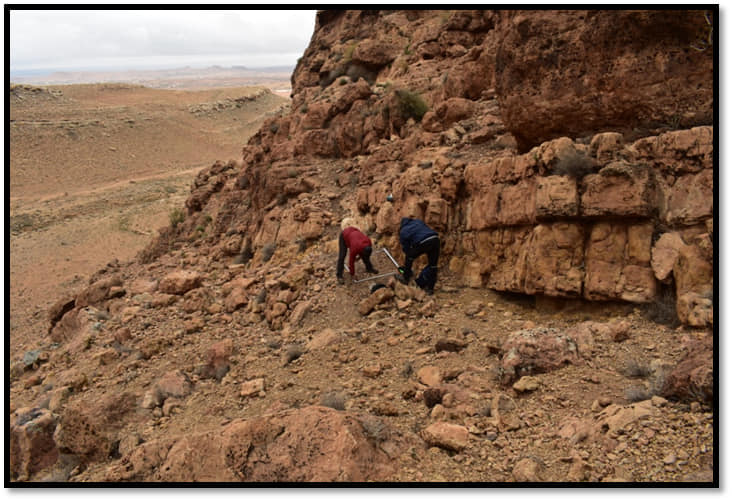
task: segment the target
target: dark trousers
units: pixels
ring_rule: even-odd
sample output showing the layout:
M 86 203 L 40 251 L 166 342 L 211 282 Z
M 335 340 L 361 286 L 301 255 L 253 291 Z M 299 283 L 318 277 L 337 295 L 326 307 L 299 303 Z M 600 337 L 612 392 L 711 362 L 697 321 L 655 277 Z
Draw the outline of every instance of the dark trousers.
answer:
M 336 274 L 338 278 L 343 278 L 344 264 L 346 255 L 349 250 L 344 240 L 342 232 L 339 236 L 339 253 L 338 257 Z M 372 265 L 370 259 L 371 249 L 367 247 L 368 251 L 364 250 L 361 255 L 361 258 L 366 266 L 366 270 L 371 273 L 375 273 L 376 271 Z M 350 271 L 355 272 L 355 269 Z M 354 268 L 355 266 L 355 260 L 354 262 Z
M 404 277 L 407 282 L 412 276 L 412 265 L 414 261 L 423 254 L 427 254 L 428 264 L 421 272 L 417 280 L 418 285 L 425 290 L 433 290 L 437 280 L 438 261 L 440 250 L 440 243 L 439 238 L 433 238 L 422 242 L 414 246 L 406 253 Z

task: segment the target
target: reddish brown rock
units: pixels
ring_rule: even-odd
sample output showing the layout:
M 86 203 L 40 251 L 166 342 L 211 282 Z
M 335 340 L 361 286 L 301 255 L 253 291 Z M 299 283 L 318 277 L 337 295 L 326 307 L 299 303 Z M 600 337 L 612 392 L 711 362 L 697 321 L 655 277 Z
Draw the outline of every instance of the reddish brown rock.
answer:
M 653 246 L 651 263 L 654 274 L 657 279 L 663 281 L 667 279 L 672 271 L 677 260 L 680 250 L 686 245 L 678 233 L 674 232 L 670 233 L 665 233 L 657 240 Z
M 676 366 L 666 375 L 661 394 L 665 397 L 690 402 L 696 401 L 709 404 L 713 402 L 714 396 L 713 344 L 711 335 L 707 335 L 700 339 L 692 339 L 685 344 L 686 353 Z
M 34 409 L 24 413 L 16 415 L 11 421 L 10 433 L 10 446 L 9 450 L 10 458 L 9 472 L 13 480 L 25 481 L 30 479 L 35 473 L 53 465 L 58 460 L 59 452 L 53 437 L 57 422 L 56 416 L 46 409 Z
M 517 462 L 512 471 L 513 479 L 517 482 L 543 482 L 543 477 L 542 477 L 545 467 L 538 459 L 531 457 L 529 458 L 523 458 Z
M 114 297 L 113 288 L 122 285 L 122 280 L 118 277 L 114 276 L 108 278 L 102 279 L 93 283 L 77 295 L 75 302 L 76 308 L 81 308 L 90 305 L 95 305 L 103 301 Z
M 435 387 L 441 384 L 443 375 L 439 368 L 432 366 L 427 366 L 420 368 L 417 372 L 417 377 L 420 382 L 426 386 Z
M 105 461 L 113 451 L 115 432 L 127 423 L 136 407 L 137 397 L 133 394 L 124 392 L 120 394 L 109 395 L 95 402 L 89 402 L 77 401 L 64 407 L 54 434 L 54 440 L 59 449 L 82 457 L 87 461 Z
M 523 330 L 512 333 L 501 347 L 503 353 L 501 361 L 501 367 L 503 371 L 503 383 L 507 384 L 523 375 L 528 375 L 546 372 L 560 368 L 569 363 L 579 363 L 577 347 L 573 340 L 564 332 L 553 328 L 538 328 L 529 330 Z
M 306 346 L 308 350 L 316 350 L 339 342 L 341 338 L 341 334 L 330 328 L 326 328 L 317 334 L 308 342 Z
M 631 165 L 624 162 L 612 162 L 597 173 L 586 176 L 583 181 L 584 188 L 580 204 L 580 211 L 585 216 L 611 216 L 634 217 L 649 217 L 655 206 L 655 187 L 650 173 L 647 167 Z
M 469 443 L 469 431 L 463 426 L 445 422 L 436 422 L 421 431 L 421 437 L 431 446 L 438 447 L 454 451 L 460 451 L 466 448 Z
M 169 294 L 182 295 L 191 290 L 201 286 L 203 277 L 202 275 L 194 271 L 180 270 L 165 276 L 160 282 L 158 288 L 162 293 Z
M 572 178 L 563 176 L 547 176 L 538 179 L 536 189 L 536 217 L 540 219 L 548 218 L 567 217 L 577 216 L 579 207 L 576 181 Z
M 622 134 L 615 132 L 603 132 L 605 133 L 596 134 L 592 139 L 590 145 L 590 154 L 603 164 L 612 162 L 612 161 L 617 159 L 618 155 L 622 149 L 624 142 Z
M 582 137 L 605 129 L 631 134 L 633 127 L 654 127 L 656 123 L 671 123 L 681 115 L 683 127 L 711 123 L 713 96 L 713 50 L 699 52 L 688 49 L 708 26 L 703 11 L 572 10 L 568 11 L 505 11 L 497 29 L 496 86 L 506 126 L 514 135 L 523 150 L 558 136 Z
M 240 396 L 245 397 L 249 397 L 260 396 L 265 390 L 265 383 L 263 378 L 259 378 L 242 383 L 240 390 Z
M 618 299 L 634 302 L 650 302 L 655 296 L 657 287 L 653 271 L 650 266 L 650 251 L 653 228 L 652 224 L 645 224 L 629 226 L 605 223 L 601 223 L 594 226 L 591 231 L 586 253 L 586 267 L 584 289 L 585 298 L 593 300 Z
M 357 482 L 385 480 L 395 469 L 395 463 L 382 451 L 393 449 L 401 440 L 383 422 L 372 419 L 363 421 L 350 414 L 323 407 L 307 407 L 283 411 L 245 421 L 238 420 L 219 430 L 140 445 L 106 474 L 108 482 L 122 479 L 143 481 L 186 482 L 194 481 L 231 482 Z
M 250 293 L 246 289 L 242 288 L 233 288 L 226 298 L 224 302 L 224 309 L 228 312 L 232 312 L 244 307 L 248 304 L 249 300 Z
M 385 303 L 394 297 L 394 292 L 391 288 L 385 287 L 378 290 L 371 294 L 365 299 L 359 303 L 358 309 L 360 314 L 363 316 L 367 315 L 378 305 Z
M 215 377 L 219 380 L 228 371 L 230 358 L 234 352 L 234 342 L 230 339 L 225 339 L 225 340 L 217 342 L 208 349 L 206 355 L 206 363 L 204 371 L 204 377 Z
M 184 373 L 179 370 L 175 370 L 167 373 L 157 381 L 156 386 L 164 398 L 171 397 L 184 397 L 190 394 L 192 390 L 192 384 L 188 377 Z

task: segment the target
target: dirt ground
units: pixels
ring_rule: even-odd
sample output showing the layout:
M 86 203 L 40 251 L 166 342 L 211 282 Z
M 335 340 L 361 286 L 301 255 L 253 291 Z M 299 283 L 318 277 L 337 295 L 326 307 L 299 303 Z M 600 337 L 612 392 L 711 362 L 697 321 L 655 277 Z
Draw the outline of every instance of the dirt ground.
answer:
M 38 343 L 44 333 L 47 308 L 64 295 L 78 290 L 93 272 L 115 259 L 123 262 L 132 259 L 170 218 L 171 211 L 182 209 L 193 179 L 198 171 L 218 160 L 236 159 L 249 136 L 257 131 L 266 115 L 287 106 L 288 101 L 259 87 L 216 88 L 203 90 L 158 90 L 137 85 L 108 83 L 53 86 L 18 85 L 11 89 L 10 130 L 9 224 L 10 270 L 10 309 L 11 357 Z

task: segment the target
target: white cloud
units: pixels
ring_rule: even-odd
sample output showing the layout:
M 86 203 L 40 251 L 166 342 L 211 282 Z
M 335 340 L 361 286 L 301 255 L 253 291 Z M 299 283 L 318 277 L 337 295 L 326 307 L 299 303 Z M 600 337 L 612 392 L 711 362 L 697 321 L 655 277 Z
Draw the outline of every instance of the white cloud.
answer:
M 204 61 L 209 58 L 253 67 L 295 63 L 305 50 L 314 29 L 315 11 L 194 10 L 10 10 L 10 70 L 14 70 L 48 67 L 61 68 L 82 65 L 112 65 L 116 62 L 175 61 Z

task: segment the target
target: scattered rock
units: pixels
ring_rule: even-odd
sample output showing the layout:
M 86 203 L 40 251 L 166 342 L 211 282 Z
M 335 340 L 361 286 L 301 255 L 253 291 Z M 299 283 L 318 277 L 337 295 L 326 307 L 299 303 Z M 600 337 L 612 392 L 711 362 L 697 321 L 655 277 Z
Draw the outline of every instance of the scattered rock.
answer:
M 467 427 L 445 422 L 436 422 L 421 431 L 421 436 L 428 445 L 442 448 L 454 451 L 461 451 L 467 447 L 469 443 L 469 433 Z
M 242 384 L 240 388 L 240 396 L 244 397 L 248 397 L 261 396 L 265 390 L 264 378 L 258 378 L 253 380 L 248 381 Z
M 387 287 L 385 288 L 380 288 L 359 303 L 358 310 L 362 316 L 368 315 L 375 307 L 388 301 L 394 297 L 394 291 Z
M 313 337 L 307 344 L 306 347 L 309 350 L 315 350 L 323 348 L 327 346 L 332 345 L 338 343 L 341 338 L 340 334 L 334 330 L 329 328 L 326 328 Z
M 505 385 L 512 380 L 526 374 L 547 372 L 563 366 L 568 363 L 575 363 L 579 362 L 577 345 L 565 332 L 552 328 L 538 328 L 530 330 L 522 330 L 511 334 L 502 346 L 503 356 L 501 362 L 501 366 L 504 372 L 503 379 Z
M 461 340 L 453 338 L 446 339 L 439 339 L 435 344 L 435 351 L 438 352 L 442 351 L 455 352 L 459 352 L 467 346 L 467 343 Z
M 542 474 L 545 469 L 542 461 L 532 457 L 521 459 L 514 467 L 512 471 L 512 475 L 515 481 L 520 483 L 533 482 L 543 482 Z
M 184 270 L 180 270 L 167 275 L 162 279 L 161 279 L 158 287 L 160 292 L 167 294 L 182 295 L 193 289 L 201 286 L 203 277 L 199 272 Z
M 428 408 L 431 408 L 438 404 L 441 404 L 445 393 L 443 389 L 431 387 L 424 390 L 423 395 L 424 400 L 425 404 Z
M 57 418 L 51 411 L 44 409 L 34 409 L 16 416 L 10 427 L 10 448 L 9 452 L 11 461 L 9 466 L 11 478 L 20 481 L 29 480 L 33 474 L 42 470 L 52 465 L 57 461 L 59 454 L 53 435 L 57 425 Z
M 530 376 L 523 376 L 517 382 L 513 384 L 513 389 L 519 393 L 528 392 L 534 391 L 539 388 L 540 384 L 539 380 L 537 378 Z
M 170 397 L 176 397 L 180 398 L 188 396 L 192 390 L 192 384 L 188 376 L 179 370 L 175 370 L 167 373 L 155 384 L 163 399 Z
M 442 374 L 439 368 L 432 366 L 426 366 L 421 368 L 417 372 L 417 379 L 424 385 L 432 387 L 436 387 L 440 385 L 442 381 Z

